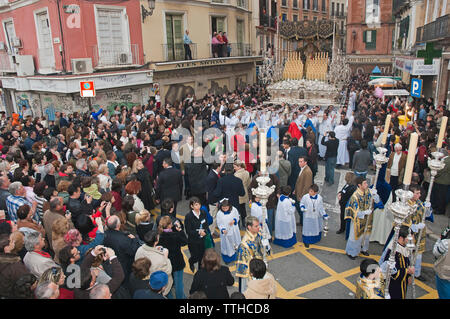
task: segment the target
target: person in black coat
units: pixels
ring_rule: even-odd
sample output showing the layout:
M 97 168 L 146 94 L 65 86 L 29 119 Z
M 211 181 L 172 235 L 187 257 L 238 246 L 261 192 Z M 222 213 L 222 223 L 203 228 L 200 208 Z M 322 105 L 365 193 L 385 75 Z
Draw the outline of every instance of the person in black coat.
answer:
M 238 209 L 240 205 L 239 202 L 239 196 L 245 196 L 245 191 L 242 180 L 234 175 L 234 169 L 233 164 L 225 164 L 225 175 L 218 180 L 216 188 L 213 193 L 215 198 L 219 200 L 224 198 L 228 198 L 228 200 L 232 206 Z
M 133 165 L 133 169 L 134 169 L 137 180 L 141 182 L 141 191 L 138 196 L 143 202 L 144 206 L 148 211 L 152 210 L 155 206 L 152 196 L 153 190 L 153 180 L 149 172 L 140 159 L 136 159 Z
M 112 248 L 115 252 L 124 272 L 126 281 L 131 272 L 132 266 L 135 256 L 137 250 L 140 246 L 139 241 L 132 235 L 127 235 L 119 230 L 121 225 L 120 220 L 118 216 L 111 216 L 107 221 L 108 230 L 103 234 L 105 235 L 103 244 L 107 247 Z
M 199 198 L 203 206 L 207 204 L 206 196 L 207 188 L 206 182 L 208 175 L 208 171 L 206 163 L 203 160 L 203 149 L 200 147 L 196 147 L 194 151 L 194 155 L 191 159 L 190 163 L 185 163 L 185 170 L 189 181 L 190 191 L 191 196 Z
M 188 247 L 190 252 L 189 265 L 192 272 L 196 271 L 195 270 L 194 264 L 199 262 L 199 267 L 205 250 L 205 237 L 209 231 L 208 227 L 207 216 L 205 211 L 201 210 L 201 201 L 196 197 L 191 198 L 189 206 L 191 210 L 185 217 L 185 229 L 188 239 Z
M 216 189 L 217 183 L 220 177 L 220 166 L 222 166 L 218 163 L 212 163 L 210 166 L 210 170 L 208 174 L 206 179 L 207 201 L 208 205 L 214 205 L 218 202 L 217 198 L 214 197 L 214 190 Z
M 180 170 L 172 167 L 172 162 L 171 158 L 165 158 L 163 161 L 163 165 L 164 169 L 159 175 L 157 179 L 156 194 L 157 202 L 163 201 L 168 198 L 171 198 L 174 202 L 174 213 L 176 213 L 176 209 L 178 201 L 182 200 L 183 180 L 182 175 Z
M 169 150 L 165 149 L 162 148 L 163 144 L 163 140 L 159 140 L 155 141 L 155 147 L 157 148 L 157 152 L 154 158 L 154 163 L 153 170 L 154 178 L 159 175 L 159 173 L 163 171 L 163 165 L 164 159 L 169 158 L 171 158 L 171 153 Z
M 208 299 L 229 299 L 229 296 L 227 286 L 232 286 L 234 283 L 234 279 L 228 267 L 226 266 L 221 266 L 220 255 L 212 248 L 208 248 L 205 252 L 202 262 L 202 267 L 194 276 L 190 291 L 191 294 L 197 291 L 204 291 Z
M 184 246 L 188 243 L 186 235 L 182 229 L 180 220 L 176 220 L 173 226 L 171 217 L 166 215 L 166 216 L 161 217 L 158 228 L 160 233 L 159 244 L 163 247 L 168 249 L 168 257 L 172 265 L 172 275 L 174 280 L 176 297 L 178 299 L 185 299 L 183 280 L 183 274 L 185 266 L 186 265 L 184 259 L 181 249 Z
M 340 227 L 338 231 L 335 233 L 339 234 L 344 232 L 346 227 L 346 223 L 344 219 L 345 215 L 345 208 L 347 204 L 348 201 L 355 191 L 356 191 L 357 187 L 358 186 L 354 185 L 354 180 L 355 176 L 353 172 L 347 172 L 345 176 L 345 179 L 346 183 L 342 189 L 338 194 L 338 198 L 340 207 Z
M 291 140 L 284 140 L 283 145 L 285 150 L 286 158 L 291 164 L 291 173 L 288 179 L 288 183 L 291 187 L 291 189 L 295 189 L 295 185 L 300 172 L 300 168 L 298 164 L 298 159 L 302 156 L 308 156 L 308 153 L 306 149 L 298 146 L 298 141 L 295 137 Z
M 132 265 L 132 271 L 129 277 L 127 288 L 132 297 L 136 291 L 142 289 L 146 289 L 150 290 L 149 280 L 150 274 L 151 261 L 147 257 L 143 257 L 134 261 Z

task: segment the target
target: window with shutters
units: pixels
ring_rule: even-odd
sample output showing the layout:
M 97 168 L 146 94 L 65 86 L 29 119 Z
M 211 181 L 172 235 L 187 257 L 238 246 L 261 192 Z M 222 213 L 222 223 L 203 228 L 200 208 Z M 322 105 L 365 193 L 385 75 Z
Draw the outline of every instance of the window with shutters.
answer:
M 97 7 L 95 7 L 96 15 L 97 37 L 98 53 L 99 65 L 112 65 L 131 64 L 132 60 L 131 45 L 130 46 L 128 21 L 125 8 Z
M 322 4 L 321 8 L 323 12 L 326 12 L 326 0 L 322 0 Z
M 298 0 L 293 0 L 293 8 L 298 8 Z
M 184 56 L 184 52 L 183 39 L 184 35 L 183 20 L 183 15 L 166 14 L 166 32 L 167 54 L 167 58 L 169 61 L 178 60 L 182 60 Z
M 36 27 L 38 42 L 39 66 L 40 69 L 46 70 L 55 69 L 55 58 L 53 48 L 53 42 L 51 32 L 50 22 L 48 12 L 46 8 L 45 10 L 41 11 L 35 13 L 35 19 Z
M 282 0 L 281 6 L 286 7 L 287 7 L 287 0 Z
M 331 12 L 331 16 L 334 16 L 335 14 L 335 4 L 333 1 L 332 4 L 331 8 L 332 8 Z
M 380 7 L 379 0 L 366 0 L 366 18 L 365 20 L 366 24 L 380 23 Z
M 6 46 L 8 50 L 9 53 L 13 53 L 16 51 L 12 44 L 12 39 L 16 37 L 16 35 L 13 20 L 11 20 L 3 22 L 4 31 L 6 36 Z
M 318 0 L 313 0 L 313 9 L 314 11 L 318 11 L 319 9 L 318 4 Z
M 365 44 L 365 49 L 368 50 L 372 50 L 376 49 L 376 30 L 367 30 L 363 32 L 363 41 Z

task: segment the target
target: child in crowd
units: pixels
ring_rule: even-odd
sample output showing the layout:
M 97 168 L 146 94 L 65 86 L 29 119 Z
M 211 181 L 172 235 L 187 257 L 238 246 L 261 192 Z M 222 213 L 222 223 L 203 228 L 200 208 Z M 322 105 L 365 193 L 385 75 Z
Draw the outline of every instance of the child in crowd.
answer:
M 285 186 L 281 187 L 281 195 L 279 198 L 275 219 L 275 236 L 274 243 L 283 247 L 288 248 L 292 246 L 297 242 L 296 235 L 296 224 L 295 213 L 296 209 L 293 200 L 288 197 L 291 192 L 291 187 L 288 185 Z
M 237 259 L 236 251 L 241 241 L 241 238 L 238 224 L 239 220 L 239 214 L 238 210 L 234 207 L 230 205 L 229 201 L 225 198 L 219 202 L 219 210 L 217 214 L 217 224 L 220 231 L 221 243 L 221 252 L 223 260 L 227 264 Z
M 302 239 L 304 244 L 307 249 L 310 245 L 320 241 L 321 239 L 323 220 L 328 218 L 323 206 L 323 201 L 322 196 L 318 194 L 319 190 L 318 186 L 316 184 L 312 184 L 309 190 L 309 193 L 304 195 L 301 200 L 300 204 L 300 208 L 303 212 L 303 216 Z

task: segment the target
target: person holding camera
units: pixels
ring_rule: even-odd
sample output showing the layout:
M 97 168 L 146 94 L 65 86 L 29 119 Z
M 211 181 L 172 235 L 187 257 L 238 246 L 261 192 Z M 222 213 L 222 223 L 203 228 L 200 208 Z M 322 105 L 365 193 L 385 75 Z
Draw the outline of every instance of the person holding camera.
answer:
M 337 159 L 337 155 L 339 144 L 339 140 L 336 138 L 334 130 L 329 132 L 326 132 L 321 141 L 321 145 L 326 146 L 325 158 L 324 156 L 326 162 L 325 167 L 325 182 L 329 183 L 330 185 L 334 184 L 334 173 L 336 165 Z
M 436 287 L 440 299 L 450 299 L 450 255 L 448 250 L 450 242 L 450 227 L 447 227 L 441 235 L 441 237 L 435 244 L 433 248 L 433 253 L 437 260 L 434 265 L 434 269 L 436 273 Z

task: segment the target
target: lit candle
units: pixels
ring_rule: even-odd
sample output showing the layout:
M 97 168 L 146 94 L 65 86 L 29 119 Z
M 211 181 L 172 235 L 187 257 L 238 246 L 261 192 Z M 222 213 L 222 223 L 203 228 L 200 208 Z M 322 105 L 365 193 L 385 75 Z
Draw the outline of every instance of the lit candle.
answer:
M 442 148 L 443 139 L 444 137 L 447 125 L 448 117 L 446 116 L 445 115 L 442 119 L 440 129 L 440 131 L 437 144 L 437 149 Z
M 403 181 L 404 186 L 405 185 L 410 185 L 411 183 L 411 179 L 413 171 L 417 145 L 418 141 L 418 134 L 413 132 L 410 136 L 410 141 L 408 149 L 407 162 L 406 161 L 405 173 Z
M 261 130 L 260 137 L 260 171 L 263 173 L 267 172 L 266 171 L 266 161 L 267 149 L 266 134 L 264 130 Z
M 391 116 L 389 113 L 386 118 L 384 129 L 383 135 L 382 138 L 382 144 L 383 148 L 386 143 L 387 137 L 389 130 L 391 118 Z

